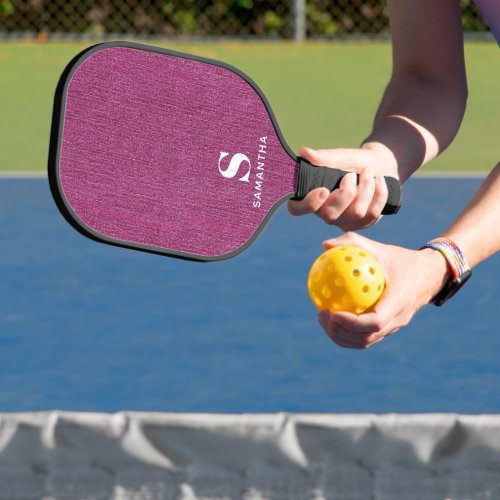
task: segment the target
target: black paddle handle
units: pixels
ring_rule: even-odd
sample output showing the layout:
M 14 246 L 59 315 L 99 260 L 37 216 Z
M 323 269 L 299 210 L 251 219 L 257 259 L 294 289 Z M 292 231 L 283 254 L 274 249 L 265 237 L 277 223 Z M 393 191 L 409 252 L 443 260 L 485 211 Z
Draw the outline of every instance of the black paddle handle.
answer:
M 339 169 L 322 166 L 315 166 L 306 160 L 298 157 L 299 165 L 298 185 L 294 200 L 302 200 L 311 190 L 321 187 L 325 187 L 331 191 L 338 188 L 342 179 L 346 174 L 351 173 Z M 388 200 L 382 212 L 383 215 L 395 214 L 401 206 L 402 190 L 400 183 L 396 178 L 385 176 L 384 178 L 386 182 L 388 190 Z M 359 175 L 357 175 L 357 182 L 359 182 Z

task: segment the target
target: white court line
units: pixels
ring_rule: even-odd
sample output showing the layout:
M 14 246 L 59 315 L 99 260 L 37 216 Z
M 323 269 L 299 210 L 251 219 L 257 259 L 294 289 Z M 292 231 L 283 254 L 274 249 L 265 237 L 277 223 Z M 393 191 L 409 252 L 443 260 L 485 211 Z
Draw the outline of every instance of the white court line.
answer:
M 421 178 L 425 179 L 430 178 L 436 179 L 471 178 L 484 178 L 488 175 L 489 171 L 424 171 L 420 172 L 417 172 L 411 177 L 416 178 Z
M 47 178 L 47 173 L 44 171 L 0 171 L 0 178 L 10 179 L 14 179 Z

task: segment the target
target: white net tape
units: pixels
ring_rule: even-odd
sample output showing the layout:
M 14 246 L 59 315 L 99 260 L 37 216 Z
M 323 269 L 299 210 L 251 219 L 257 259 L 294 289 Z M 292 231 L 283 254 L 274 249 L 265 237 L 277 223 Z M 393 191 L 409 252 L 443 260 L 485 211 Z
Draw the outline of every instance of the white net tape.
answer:
M 281 414 L 256 415 L 139 413 L 98 414 L 86 413 L 44 412 L 38 413 L 0 414 L 0 500 L 213 500 L 217 499 L 268 500 L 491 500 L 500 499 L 500 415 L 471 416 L 448 414 L 403 415 Z

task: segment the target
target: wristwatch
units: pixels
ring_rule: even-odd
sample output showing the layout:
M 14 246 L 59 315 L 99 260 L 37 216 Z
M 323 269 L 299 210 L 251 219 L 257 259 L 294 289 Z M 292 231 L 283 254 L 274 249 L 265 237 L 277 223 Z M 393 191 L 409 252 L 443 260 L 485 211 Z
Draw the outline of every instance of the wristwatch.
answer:
M 447 238 L 438 238 L 430 241 L 421 248 L 430 248 L 440 252 L 445 258 L 452 273 L 452 277 L 445 285 L 442 289 L 430 302 L 439 307 L 456 294 L 472 275 L 472 271 L 459 247 L 451 240 Z

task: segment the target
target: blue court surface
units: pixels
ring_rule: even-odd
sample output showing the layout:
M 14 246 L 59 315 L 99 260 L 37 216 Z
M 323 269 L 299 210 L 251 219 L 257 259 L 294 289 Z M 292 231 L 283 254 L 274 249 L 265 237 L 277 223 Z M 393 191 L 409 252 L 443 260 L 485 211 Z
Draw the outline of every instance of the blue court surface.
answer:
M 26 411 L 51 409 L 112 412 L 120 410 L 203 412 L 426 412 L 492 413 L 500 411 L 500 329 L 499 325 L 500 259 L 498 255 L 477 267 L 470 282 L 455 299 L 441 308 L 428 307 L 421 311 L 409 326 L 368 351 L 343 350 L 331 342 L 316 323 L 316 313 L 305 288 L 309 267 L 322 250 L 320 241 L 340 233 L 313 216 L 293 218 L 283 206 L 251 247 L 237 258 L 217 263 L 190 262 L 103 245 L 84 238 L 64 221 L 53 203 L 46 179 L 0 179 L 0 411 Z M 405 187 L 403 210 L 364 233 L 374 239 L 416 248 L 437 235 L 458 214 L 482 180 L 473 178 L 427 179 L 411 179 Z

